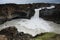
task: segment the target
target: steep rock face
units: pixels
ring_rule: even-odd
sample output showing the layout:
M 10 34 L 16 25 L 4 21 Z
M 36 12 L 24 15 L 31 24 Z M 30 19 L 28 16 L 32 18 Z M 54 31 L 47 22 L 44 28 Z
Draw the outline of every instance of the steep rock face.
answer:
M 52 20 L 55 16 L 53 17 L 53 15 L 55 15 L 55 14 L 60 15 L 59 13 L 60 13 L 60 4 L 53 4 L 51 3 L 50 5 L 49 3 L 33 3 L 33 4 L 12 4 L 11 2 L 10 4 L 0 4 L 0 24 L 4 23 L 5 22 L 9 20 L 12 20 L 12 19 L 17 19 L 17 18 L 27 18 L 27 19 L 30 19 L 31 17 L 34 16 L 34 13 L 35 13 L 34 9 L 36 9 L 36 8 L 40 8 L 40 7 L 48 7 L 52 5 L 55 5 L 56 7 L 55 9 L 52 9 L 47 12 L 47 10 L 45 10 L 46 11 L 46 13 L 45 12 L 43 12 L 44 9 L 43 10 L 41 10 L 43 13 L 40 12 L 40 17 L 42 17 L 43 16 L 44 19 L 49 19 L 49 20 Z M 47 16 L 48 18 L 45 18 L 45 16 L 43 15 L 45 13 L 46 16 Z M 48 15 L 46 15 L 46 14 L 48 14 Z M 53 10 L 53 11 L 52 10 Z M 48 13 L 49 13 L 49 14 Z M 51 15 L 50 14 L 51 14 Z M 53 18 L 52 17 L 53 17 Z
M 20 18 L 24 18 L 29 19 L 33 16 L 35 12 L 34 9 L 33 10 L 29 4 L 28 6 L 22 5 L 10 4 L 0 4 L 0 22 L 1 20 L 0 24 L 1 24 L 6 21 L 13 19 Z
M 55 5 L 55 8 L 51 9 L 46 9 L 46 8 L 41 10 L 40 13 L 40 17 L 41 17 L 46 20 L 52 21 L 56 23 L 60 24 L 60 5 Z

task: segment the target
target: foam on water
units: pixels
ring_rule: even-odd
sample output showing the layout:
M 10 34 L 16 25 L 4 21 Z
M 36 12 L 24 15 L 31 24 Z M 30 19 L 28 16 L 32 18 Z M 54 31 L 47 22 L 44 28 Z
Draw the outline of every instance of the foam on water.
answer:
M 0 26 L 0 30 L 1 30 L 7 27 L 12 26 L 14 26 L 19 30 L 17 31 L 22 32 L 30 34 L 33 36 L 34 36 L 41 33 L 47 32 L 51 32 L 60 33 L 59 30 L 60 32 L 60 24 L 56 24 L 52 22 L 43 20 L 42 18 L 39 18 L 39 10 L 41 10 L 45 7 L 41 7 L 43 8 L 35 9 L 35 14 L 30 20 L 28 19 L 16 19 L 11 21 L 7 21 L 7 22 L 1 25 Z M 50 8 L 50 9 L 55 7 L 53 6 L 49 7 L 46 8 L 49 8 Z

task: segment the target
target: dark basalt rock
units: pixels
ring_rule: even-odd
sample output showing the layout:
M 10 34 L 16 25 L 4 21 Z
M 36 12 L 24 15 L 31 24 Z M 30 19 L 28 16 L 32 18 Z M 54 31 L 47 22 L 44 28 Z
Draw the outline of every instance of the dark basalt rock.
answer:
M 14 16 L 12 19 L 24 18 L 26 18 L 27 14 L 28 13 L 22 12 L 15 12 L 10 15 Z M 10 19 L 9 18 L 9 20 L 10 20 Z
M 0 34 L 5 34 L 5 35 L 14 36 L 18 33 L 17 28 L 16 29 L 13 25 L 12 27 L 9 27 L 4 29 L 0 31 Z M 6 34 L 6 33 L 7 33 L 8 34 Z
M 39 16 L 45 20 L 52 21 L 56 23 L 60 24 L 60 8 L 59 8 L 55 6 L 55 8 L 51 9 L 46 9 L 46 8 L 41 10 Z
M 32 36 L 28 34 L 26 34 L 22 32 L 18 32 L 17 30 L 18 29 L 13 26 L 12 26 L 4 29 L 3 28 L 0 32 L 0 35 L 4 35 L 8 37 L 6 38 L 9 40 L 32 40 Z
M 10 15 L 15 16 L 14 18 L 11 19 L 16 19 L 21 18 L 19 19 L 23 18 L 21 19 L 25 18 L 23 19 L 29 19 L 34 15 L 35 11 L 33 9 L 29 9 L 27 12 L 21 11 L 22 12 L 18 11 L 16 11 Z
M 31 17 L 34 16 L 35 11 L 33 10 L 41 7 L 49 7 L 49 6 L 54 5 L 56 8 L 55 9 L 47 10 L 47 9 L 45 10 L 43 9 L 43 10 L 41 10 L 41 12 L 40 12 L 40 17 L 44 18 L 44 19 L 46 19 L 46 20 L 55 20 L 54 22 L 56 22 L 56 20 L 59 21 L 60 19 L 55 17 L 57 17 L 57 15 L 60 15 L 59 13 L 60 13 L 60 4 L 53 4 L 53 3 L 14 4 L 14 3 L 9 3 L 9 4 L 0 4 L 0 24 L 3 24 L 5 22 L 11 20 L 19 18 L 30 19 Z M 56 15 L 56 14 L 58 14 Z M 44 11 L 43 10 L 44 10 Z M 58 23 L 58 22 L 57 22 Z
M 14 4 L 0 4 L 0 24 L 5 23 L 3 22 L 8 21 L 13 19 L 22 18 L 29 19 L 33 16 L 35 12 L 34 13 L 34 8 L 33 10 L 31 6 L 33 5 L 30 5 L 30 4 L 26 6 L 22 4 L 23 5 L 19 5 L 17 4 L 18 5 Z M 25 9 L 25 7 L 26 7 L 26 8 Z

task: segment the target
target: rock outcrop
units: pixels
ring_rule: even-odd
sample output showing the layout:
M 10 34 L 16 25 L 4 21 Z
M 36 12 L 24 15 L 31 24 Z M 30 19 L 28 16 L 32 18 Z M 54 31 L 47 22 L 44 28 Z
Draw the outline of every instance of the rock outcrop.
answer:
M 52 5 L 56 6 L 56 8 L 55 9 L 51 9 L 55 11 L 52 13 L 52 11 L 51 10 L 49 10 L 50 12 L 49 13 L 52 13 L 54 15 L 57 13 L 57 16 L 60 13 L 60 4 L 53 4 L 53 3 L 51 3 L 49 4 L 49 3 L 33 3 L 33 4 L 13 4 L 13 3 L 9 3 L 9 4 L 0 4 L 0 24 L 4 23 L 4 22 L 8 21 L 8 20 L 17 19 L 17 18 L 26 18 L 26 19 L 30 19 L 34 15 L 35 12 L 34 9 L 36 9 L 36 8 L 40 8 L 40 7 L 48 7 Z M 43 14 L 44 14 L 44 12 L 42 14 L 45 17 Z M 51 16 L 52 17 L 52 15 Z M 47 13 L 48 13 L 48 12 Z M 41 16 L 40 16 L 41 17 Z M 49 18 L 50 19 L 50 18 Z
M 50 33 L 45 33 L 39 34 L 34 37 L 31 36 L 33 35 L 26 34 L 22 32 L 18 32 L 17 30 L 18 29 L 13 26 L 10 27 L 6 28 L 1 30 L 0 33 L 0 40 L 41 40 L 39 39 L 44 40 L 60 40 L 60 34 Z
M 60 24 L 60 5 L 55 5 L 55 8 L 51 9 L 47 9 L 47 8 L 41 10 L 40 13 L 40 17 L 41 17 L 46 20 L 55 22 L 56 23 Z
M 33 16 L 35 12 L 34 13 L 34 9 L 31 8 L 30 5 L 22 5 L 16 4 L 18 5 L 14 4 L 0 4 L 0 24 L 1 24 L 6 21 L 9 20 L 19 18 L 24 18 L 29 19 Z
M 9 40 L 32 40 L 32 36 L 28 34 L 26 34 L 22 32 L 18 32 L 17 29 L 17 27 L 16 29 L 13 25 L 12 27 L 10 27 L 3 29 L 0 31 L 0 35 L 2 35 L 1 38 L 0 39 L 3 39 L 6 40 L 4 39 Z M 2 37 L 3 35 L 5 38 Z

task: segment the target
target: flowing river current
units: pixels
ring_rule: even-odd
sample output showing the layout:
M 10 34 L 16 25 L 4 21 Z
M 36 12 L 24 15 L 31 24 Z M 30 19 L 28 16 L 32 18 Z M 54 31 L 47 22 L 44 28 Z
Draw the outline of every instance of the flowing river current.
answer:
M 53 22 L 44 20 L 45 19 L 39 18 L 39 10 L 41 10 L 45 8 L 43 7 L 41 8 L 35 9 L 35 15 L 30 19 L 17 19 L 9 21 L 8 21 L 5 23 L 1 25 L 0 26 L 0 30 L 1 30 L 10 26 L 15 26 L 18 30 L 20 32 L 28 33 L 29 34 L 33 36 L 34 36 L 41 33 L 49 32 L 53 32 L 59 34 L 60 34 L 60 24 L 57 24 Z M 54 7 L 56 6 L 53 6 L 49 7 L 45 7 L 48 9 L 56 8 Z

